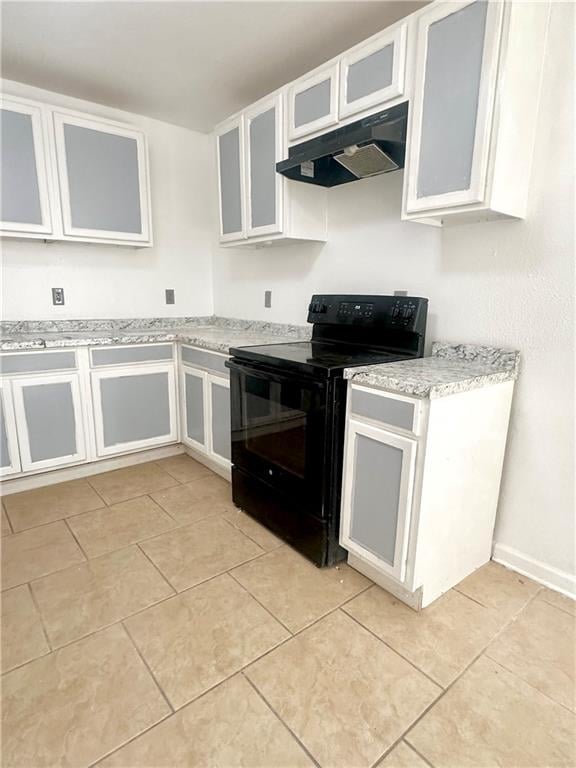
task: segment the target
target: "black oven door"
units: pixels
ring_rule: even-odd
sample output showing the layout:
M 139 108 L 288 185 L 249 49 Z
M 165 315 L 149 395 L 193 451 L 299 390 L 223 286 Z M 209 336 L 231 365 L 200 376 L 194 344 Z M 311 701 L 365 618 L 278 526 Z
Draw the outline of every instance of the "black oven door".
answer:
M 324 516 L 322 497 L 324 470 L 328 385 L 326 381 L 320 381 L 257 366 L 234 359 L 228 363 L 231 373 L 232 462 L 236 468 L 263 481 L 280 493 L 285 494 L 304 511 L 320 517 Z

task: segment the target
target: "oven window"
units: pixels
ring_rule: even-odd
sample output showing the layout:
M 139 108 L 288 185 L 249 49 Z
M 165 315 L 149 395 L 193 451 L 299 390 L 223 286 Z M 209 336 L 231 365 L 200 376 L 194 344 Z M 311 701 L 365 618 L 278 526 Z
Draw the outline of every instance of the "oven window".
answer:
M 305 475 L 307 462 L 307 447 L 310 443 L 309 433 L 314 405 L 313 393 L 299 382 L 273 381 L 247 375 L 242 395 L 243 405 L 243 425 L 246 430 L 245 448 L 254 455 L 271 463 L 296 476 L 303 479 Z

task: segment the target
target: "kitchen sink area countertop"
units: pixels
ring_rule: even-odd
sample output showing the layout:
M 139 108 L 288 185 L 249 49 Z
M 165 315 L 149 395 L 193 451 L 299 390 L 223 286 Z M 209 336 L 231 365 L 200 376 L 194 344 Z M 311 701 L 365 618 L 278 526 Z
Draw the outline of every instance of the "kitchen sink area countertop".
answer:
M 180 342 L 222 353 L 228 353 L 230 347 L 267 344 L 309 339 L 310 331 L 307 327 L 259 321 L 251 321 L 214 316 L 208 317 L 125 319 L 118 320 L 7 321 L 1 324 L 0 351 L 15 351 L 87 346 L 164 342 Z
M 415 359 L 346 369 L 345 378 L 353 380 L 355 384 L 365 385 L 400 393 L 433 399 L 517 379 L 518 373 L 520 352 L 495 347 L 434 342 L 431 356 Z

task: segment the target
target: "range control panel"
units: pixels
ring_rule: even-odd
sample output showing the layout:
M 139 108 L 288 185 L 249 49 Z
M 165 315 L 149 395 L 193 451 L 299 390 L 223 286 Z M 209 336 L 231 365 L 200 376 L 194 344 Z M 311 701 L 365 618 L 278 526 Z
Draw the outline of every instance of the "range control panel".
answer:
M 419 297 L 399 296 L 324 295 L 314 295 L 309 306 L 308 322 L 316 324 L 329 325 L 361 325 L 365 327 L 374 327 L 404 330 L 417 330 L 422 321 L 426 324 L 427 300 Z

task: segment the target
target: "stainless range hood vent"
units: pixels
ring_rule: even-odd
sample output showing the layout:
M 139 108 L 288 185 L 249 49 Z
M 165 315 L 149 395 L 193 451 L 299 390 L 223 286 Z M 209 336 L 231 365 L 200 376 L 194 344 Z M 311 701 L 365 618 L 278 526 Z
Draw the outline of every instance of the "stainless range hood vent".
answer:
M 355 146 L 345 149 L 343 153 L 334 155 L 334 159 L 352 173 L 358 178 L 365 178 L 398 169 L 399 165 L 375 143 L 371 143 L 361 147 Z

